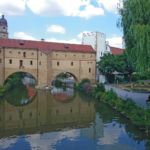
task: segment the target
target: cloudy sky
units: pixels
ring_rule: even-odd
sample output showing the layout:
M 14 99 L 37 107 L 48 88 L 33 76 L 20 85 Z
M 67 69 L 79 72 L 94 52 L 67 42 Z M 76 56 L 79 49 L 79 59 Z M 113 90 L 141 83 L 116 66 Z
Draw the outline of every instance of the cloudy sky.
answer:
M 120 0 L 0 0 L 0 14 L 4 14 L 7 19 L 8 23 L 9 37 L 13 38 L 37 40 L 44 39 L 48 41 L 68 42 L 73 43 L 81 43 L 82 36 L 82 32 L 94 32 L 96 31 L 105 33 L 108 40 L 111 46 L 121 47 L 122 43 L 122 30 L 116 26 L 118 20 L 120 16 L 118 14 L 117 10 L 117 6 Z

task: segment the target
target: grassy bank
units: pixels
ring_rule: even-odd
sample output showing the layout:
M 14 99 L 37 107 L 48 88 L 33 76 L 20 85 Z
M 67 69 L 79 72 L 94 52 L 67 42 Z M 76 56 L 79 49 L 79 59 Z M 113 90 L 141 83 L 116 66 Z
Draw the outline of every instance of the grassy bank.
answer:
M 135 125 L 141 129 L 145 130 L 146 129 L 150 129 L 150 109 L 144 109 L 136 105 L 131 99 L 125 100 L 122 99 L 117 96 L 117 94 L 112 91 L 105 91 L 104 86 L 100 84 L 98 84 L 91 89 L 89 82 L 88 84 L 84 82 L 84 84 L 79 84 L 79 88 L 78 89 L 84 93 L 82 94 L 85 94 L 92 97 L 97 100 L 107 104 L 108 105 L 123 116 L 124 117 L 128 119 L 131 123 Z M 86 88 L 84 88 L 85 86 L 83 85 L 86 85 Z M 88 89 L 88 92 L 85 90 Z
M 141 129 L 149 128 L 150 130 L 150 109 L 144 109 L 136 105 L 131 99 L 125 100 L 122 99 L 117 96 L 117 94 L 112 91 L 108 91 L 102 90 L 100 89 L 103 89 L 103 85 L 97 85 L 93 90 L 94 95 L 93 93 L 94 98 L 105 103 L 106 103 L 122 115 L 128 119 L 135 125 L 139 127 Z

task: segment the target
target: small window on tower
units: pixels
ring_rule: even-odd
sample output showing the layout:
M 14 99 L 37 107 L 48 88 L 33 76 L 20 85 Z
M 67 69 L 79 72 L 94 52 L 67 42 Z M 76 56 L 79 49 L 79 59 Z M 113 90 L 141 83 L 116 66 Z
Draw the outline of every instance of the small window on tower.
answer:
M 91 73 L 91 68 L 89 68 L 89 73 Z
M 9 64 L 12 64 L 12 59 L 9 59 Z
M 33 65 L 33 61 L 30 61 L 30 65 Z
M 57 66 L 59 66 L 59 62 L 57 62 Z

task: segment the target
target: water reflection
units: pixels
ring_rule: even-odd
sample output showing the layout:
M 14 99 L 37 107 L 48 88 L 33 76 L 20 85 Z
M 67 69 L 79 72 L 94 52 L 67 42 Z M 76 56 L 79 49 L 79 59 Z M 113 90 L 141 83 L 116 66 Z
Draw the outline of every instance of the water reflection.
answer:
M 77 95 L 74 100 L 69 103 L 65 103 L 65 104 L 59 102 L 54 99 L 50 92 L 38 91 L 35 97 L 33 102 L 29 104 L 28 105 L 15 107 L 16 106 L 11 105 L 6 101 L 2 102 L 4 103 L 0 105 L 0 135 L 1 137 L 11 135 L 23 133 L 28 134 L 26 133 L 31 133 L 39 131 L 42 132 L 59 130 L 65 128 L 79 127 L 83 127 L 87 126 L 94 120 L 95 114 L 94 103 L 87 103 L 81 100 L 79 96 Z
M 51 94 L 53 95 L 54 99 L 60 102 L 69 102 L 69 101 L 74 99 L 76 95 L 76 93 L 74 89 L 75 88 L 70 88 L 66 87 L 65 89 L 61 88 L 59 88 L 53 87 L 51 90 Z
M 149 136 L 145 134 L 140 131 L 134 126 L 130 124 L 128 120 L 123 118 L 109 107 L 102 103 L 95 103 L 91 101 L 81 98 L 77 92 L 75 95 L 72 89 L 64 91 L 61 89 L 53 89 L 51 95 L 50 91 L 38 91 L 32 102 L 27 105 L 16 106 L 12 105 L 6 101 L 0 104 L 0 149 L 20 150 L 33 150 L 31 149 L 40 150 L 82 150 L 84 149 L 89 150 L 100 150 L 98 149 L 107 150 L 143 150 L 149 147 Z M 66 100 L 64 99 L 56 99 L 55 95 L 59 94 L 59 92 L 65 95 Z
M 10 86 L 10 87 L 5 95 L 5 99 L 11 104 L 17 106 L 25 105 L 31 103 L 31 102 L 36 94 L 35 84 L 35 80 L 31 77 L 26 76 L 26 74 L 20 77 L 19 75 L 17 82 L 17 84 L 12 82 L 12 83 L 7 82 Z

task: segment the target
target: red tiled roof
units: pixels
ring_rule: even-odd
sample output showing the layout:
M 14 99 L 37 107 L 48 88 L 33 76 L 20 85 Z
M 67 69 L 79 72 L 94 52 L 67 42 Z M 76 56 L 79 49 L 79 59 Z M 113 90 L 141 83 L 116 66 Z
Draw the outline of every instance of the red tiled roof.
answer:
M 124 49 L 119 48 L 115 47 L 111 47 L 110 45 L 110 50 L 113 55 L 120 55 L 124 53 Z
M 95 53 L 95 50 L 89 45 L 76 44 L 60 43 L 51 42 L 39 41 L 22 40 L 18 39 L 0 39 L 0 47 L 14 48 L 29 49 L 37 49 L 41 51 L 46 54 L 52 51 L 59 51 L 76 52 L 91 53 Z

